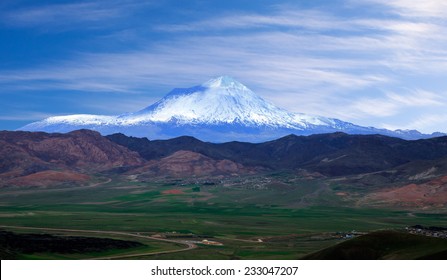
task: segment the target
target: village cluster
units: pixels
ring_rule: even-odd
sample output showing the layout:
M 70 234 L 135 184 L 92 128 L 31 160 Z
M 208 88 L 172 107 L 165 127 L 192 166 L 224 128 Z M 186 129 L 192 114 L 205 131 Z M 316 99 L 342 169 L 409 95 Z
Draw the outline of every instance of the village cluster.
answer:
M 408 232 L 412 234 L 422 235 L 432 237 L 442 238 L 446 238 L 447 240 L 447 228 L 439 227 L 426 227 L 419 225 L 414 225 L 416 226 L 406 227 L 407 232 Z

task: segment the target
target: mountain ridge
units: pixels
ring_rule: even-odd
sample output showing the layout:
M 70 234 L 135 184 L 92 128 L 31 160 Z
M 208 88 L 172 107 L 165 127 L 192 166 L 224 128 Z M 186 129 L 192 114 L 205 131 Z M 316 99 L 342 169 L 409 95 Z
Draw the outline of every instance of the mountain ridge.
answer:
M 189 136 L 178 137 L 168 140 L 149 140 L 145 138 L 130 137 L 120 134 L 101 136 L 97 131 L 79 130 L 67 134 L 35 132 L 18 132 L 0 131 L 0 177 L 3 186 L 11 183 L 24 184 L 37 178 L 41 181 L 54 182 L 58 179 L 76 181 L 81 183 L 88 179 L 83 175 L 106 174 L 144 174 L 150 178 L 171 176 L 229 176 L 247 174 L 264 174 L 271 172 L 284 172 L 306 177 L 308 175 L 330 178 L 343 178 L 346 183 L 364 188 L 373 185 L 385 185 L 395 182 L 419 182 L 445 175 L 447 171 L 447 137 L 442 137 L 410 141 L 381 135 L 349 135 L 341 132 L 336 133 L 305 136 L 290 135 L 271 141 L 259 143 L 238 142 L 234 141 L 220 144 L 202 141 Z
M 193 137 L 184 136 L 166 140 L 155 140 L 151 141 L 146 138 L 128 137 L 122 134 L 115 134 L 106 136 L 109 140 L 138 153 L 147 160 L 159 159 L 181 150 L 186 150 L 202 154 L 216 160 L 227 159 L 248 166 L 256 166 L 274 170 L 288 170 L 307 169 L 313 172 L 317 172 L 330 176 L 336 176 L 374 172 L 396 167 L 400 165 L 419 160 L 434 160 L 447 157 L 447 137 L 442 137 L 409 141 L 398 138 L 380 135 L 352 135 L 339 132 L 335 133 L 306 136 L 289 135 L 278 139 L 261 143 L 234 142 L 218 143 L 204 142 Z

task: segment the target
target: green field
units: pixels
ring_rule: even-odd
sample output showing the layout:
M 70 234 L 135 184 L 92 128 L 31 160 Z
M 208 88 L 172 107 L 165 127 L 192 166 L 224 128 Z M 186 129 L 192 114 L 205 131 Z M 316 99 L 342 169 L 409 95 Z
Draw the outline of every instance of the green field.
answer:
M 4 189 L 0 196 L 0 225 L 8 226 L 7 231 L 47 232 L 69 235 L 75 234 L 84 236 L 109 237 L 143 242 L 146 247 L 125 251 L 63 256 L 47 254 L 21 255 L 21 258 L 41 258 L 45 259 L 110 257 L 131 254 L 148 254 L 129 258 L 162 259 L 295 259 L 343 241 L 332 236 L 334 232 L 368 232 L 386 229 L 404 230 L 405 226 L 420 224 L 434 226 L 447 226 L 447 212 L 437 211 L 411 211 L 399 209 L 364 208 L 334 194 L 331 185 L 321 180 L 301 180 L 282 174 L 280 180 L 273 176 L 264 178 L 248 177 L 218 182 L 214 184 L 193 183 L 189 181 L 173 180 L 146 182 L 136 182 L 113 176 L 111 182 L 93 187 L 41 189 Z M 213 246 L 198 244 L 197 248 L 180 252 L 150 255 L 150 253 L 186 248 L 184 244 L 172 243 L 122 235 L 112 235 L 110 231 L 144 236 L 178 234 L 168 239 L 176 241 L 200 241 L 202 236 L 208 236 L 213 240 L 221 242 L 224 246 Z M 63 230 L 101 231 L 96 233 L 88 232 L 72 232 Z M 192 234 L 193 237 L 184 238 L 180 234 Z

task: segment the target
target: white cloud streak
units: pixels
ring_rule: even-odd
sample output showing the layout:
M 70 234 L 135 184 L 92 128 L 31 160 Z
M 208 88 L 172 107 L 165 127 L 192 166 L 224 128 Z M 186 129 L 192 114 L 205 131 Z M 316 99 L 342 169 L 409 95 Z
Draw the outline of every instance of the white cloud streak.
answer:
M 179 83 L 185 85 L 225 73 L 233 75 L 265 89 L 276 89 L 275 91 L 293 91 L 315 87 L 335 87 L 341 89 L 357 89 L 367 87 L 379 83 L 387 82 L 387 78 L 378 74 L 363 74 L 351 73 L 352 69 L 363 68 L 368 65 L 373 66 L 372 62 L 347 59 L 309 57 L 306 53 L 292 47 L 297 44 L 291 39 L 281 33 L 247 37 L 209 37 L 200 45 L 194 44 L 199 38 L 193 38 L 181 41 L 182 47 L 178 45 L 159 48 L 155 51 L 142 51 L 123 54 L 104 54 L 86 55 L 77 59 L 73 62 L 68 62 L 60 66 L 26 71 L 0 73 L 0 82 L 10 83 L 11 81 L 33 83 L 38 87 L 54 89 L 62 86 L 66 89 L 120 92 L 133 92 L 154 84 L 169 86 Z M 276 41 L 276 47 L 268 43 L 263 45 L 267 41 Z M 255 48 L 251 48 L 252 43 L 259 46 Z M 176 77 L 177 81 L 173 82 L 172 77 Z M 272 47 L 277 50 L 272 52 Z
M 0 115 L 0 120 L 13 121 L 33 121 L 46 118 L 51 116 L 53 115 L 44 112 L 28 111 L 19 111 L 14 114 L 14 112 L 11 112 L 6 115 Z
M 89 1 L 73 3 L 54 4 L 40 5 L 31 7 L 4 11 L 0 13 L 1 22 L 5 25 L 9 26 L 22 27 L 45 28 L 46 31 L 60 32 L 69 29 L 79 29 L 80 27 L 97 28 L 103 28 L 110 25 L 114 20 L 128 17 L 140 8 L 150 5 L 150 3 L 127 0 L 112 0 L 110 1 Z
M 220 30 L 243 30 L 265 28 L 289 28 L 313 30 L 351 30 L 352 28 L 349 22 L 340 19 L 318 11 L 308 10 L 281 10 L 270 15 L 250 14 L 234 14 L 213 19 L 209 19 L 200 21 L 181 24 L 162 25 L 154 27 L 157 30 L 172 32 L 199 31 Z
M 443 132 L 447 131 L 447 114 L 443 113 L 439 113 L 437 114 L 423 114 L 399 124 L 390 124 L 386 123 L 382 125 L 383 127 L 394 130 L 397 129 L 416 129 L 423 132 L 427 133 L 438 132 Z
M 366 0 L 376 4 L 380 4 L 385 6 L 391 8 L 391 11 L 401 16 L 408 17 L 414 17 L 418 18 L 422 17 L 437 18 L 441 18 L 445 19 L 447 15 L 447 2 L 443 0 L 425 0 L 421 1 L 413 0 Z
M 387 117 L 396 115 L 409 108 L 422 107 L 430 108 L 437 107 L 441 107 L 447 105 L 446 98 L 440 95 L 423 90 L 415 90 L 409 93 L 407 89 L 404 94 L 399 94 L 391 91 L 381 98 L 366 98 L 355 101 L 357 102 L 352 103 L 349 109 L 350 114 L 357 115 L 357 119 L 368 115 L 378 117 Z

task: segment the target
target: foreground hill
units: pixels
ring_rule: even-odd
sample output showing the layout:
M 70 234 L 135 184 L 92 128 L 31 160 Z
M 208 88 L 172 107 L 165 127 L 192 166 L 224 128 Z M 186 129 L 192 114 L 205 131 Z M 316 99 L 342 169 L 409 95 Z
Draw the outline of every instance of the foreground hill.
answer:
M 367 260 L 390 259 L 436 259 L 443 260 L 447 259 L 447 239 L 429 237 L 393 231 L 378 231 L 361 236 L 311 254 L 303 259 L 320 260 Z

